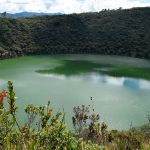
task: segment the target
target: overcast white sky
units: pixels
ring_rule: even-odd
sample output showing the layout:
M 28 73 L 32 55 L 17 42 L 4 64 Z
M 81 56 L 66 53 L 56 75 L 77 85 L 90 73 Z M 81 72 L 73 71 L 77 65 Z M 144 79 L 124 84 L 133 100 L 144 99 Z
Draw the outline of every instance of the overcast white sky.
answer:
M 95 11 L 100 11 L 100 10 L 105 8 L 114 9 L 121 7 L 123 8 L 140 7 L 150 6 L 150 0 L 0 0 L 0 12 L 4 12 L 5 11 L 11 13 L 21 12 L 25 11 L 32 12 L 46 12 L 53 13 L 57 12 L 66 13 L 77 13 Z

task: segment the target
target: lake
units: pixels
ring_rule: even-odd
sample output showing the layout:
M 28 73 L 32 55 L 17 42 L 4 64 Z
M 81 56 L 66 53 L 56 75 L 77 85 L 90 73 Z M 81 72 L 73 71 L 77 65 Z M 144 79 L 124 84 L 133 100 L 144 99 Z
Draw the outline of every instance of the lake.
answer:
M 8 80 L 13 81 L 16 93 L 19 110 L 20 121 L 27 120 L 23 112 L 23 108 L 28 104 L 34 104 L 38 105 L 42 104 L 46 105 L 48 100 L 51 100 L 52 108 L 56 111 L 64 109 L 67 113 L 66 117 L 66 121 L 69 125 L 71 127 L 72 110 L 74 106 L 83 105 L 81 104 L 87 105 L 91 104 L 90 97 L 92 96 L 94 100 L 94 107 L 96 112 L 100 114 L 100 119 L 108 124 L 109 129 L 128 129 L 132 121 L 133 126 L 139 126 L 147 123 L 146 112 L 150 110 L 150 61 L 141 59 L 125 57 L 96 55 L 55 55 L 53 56 L 29 56 L 5 60 L 0 60 L 0 90 L 6 89 Z

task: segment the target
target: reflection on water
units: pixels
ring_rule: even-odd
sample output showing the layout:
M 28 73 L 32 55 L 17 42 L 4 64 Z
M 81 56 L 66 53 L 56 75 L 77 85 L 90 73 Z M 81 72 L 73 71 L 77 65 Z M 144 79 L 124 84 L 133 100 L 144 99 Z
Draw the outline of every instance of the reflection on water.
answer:
M 6 84 L 6 81 L 2 79 L 0 79 L 0 86 L 4 86 L 2 85 Z
M 123 84 L 125 87 L 128 87 L 136 89 L 145 89 L 150 90 L 150 82 L 145 80 L 139 79 L 131 79 L 129 78 L 125 80 Z
M 110 84 L 116 86 L 120 86 L 128 88 L 132 88 L 136 90 L 141 89 L 145 89 L 150 90 L 150 81 L 145 80 L 141 79 L 130 78 L 122 77 L 113 77 L 105 75 L 101 75 L 96 73 L 89 73 L 87 74 L 82 74 L 78 75 L 70 76 L 55 74 L 38 74 L 39 76 L 44 77 L 52 78 L 60 80 L 85 80 L 89 82 L 89 81 L 92 82 L 102 84 Z
M 115 77 L 108 75 L 108 71 L 118 71 L 110 64 L 119 64 L 125 66 L 142 67 L 146 67 L 150 66 L 150 62 L 146 60 L 131 59 L 120 57 L 113 56 L 109 57 L 104 56 L 86 55 L 66 55 L 64 56 L 39 56 L 23 57 L 19 58 L 0 61 L 0 91 L 7 88 L 7 81 L 11 79 L 14 83 L 14 87 L 16 94 L 18 98 L 16 101 L 19 109 L 18 114 L 23 121 L 26 119 L 24 113 L 24 109 L 25 105 L 30 104 L 42 105 L 47 103 L 47 100 L 51 100 L 51 105 L 54 111 L 62 110 L 62 105 L 65 110 L 66 114 L 66 122 L 70 124 L 70 127 L 72 127 L 71 121 L 72 113 L 72 107 L 80 105 L 89 105 L 91 95 L 94 99 L 94 105 L 96 112 L 100 114 L 101 120 L 107 123 L 110 129 L 128 129 L 132 120 L 134 126 L 138 126 L 146 123 L 146 113 L 150 108 L 150 81 L 141 79 L 133 78 L 124 77 L 124 75 L 118 75 L 121 77 Z M 143 75 L 145 72 L 146 78 L 150 78 L 150 71 L 141 69 L 139 70 L 135 70 L 135 72 L 138 71 L 138 74 Z M 99 65 L 104 63 L 107 64 L 109 61 L 109 65 Z M 36 72 L 37 70 L 41 70 L 41 72 Z M 64 60 L 70 60 L 65 62 Z

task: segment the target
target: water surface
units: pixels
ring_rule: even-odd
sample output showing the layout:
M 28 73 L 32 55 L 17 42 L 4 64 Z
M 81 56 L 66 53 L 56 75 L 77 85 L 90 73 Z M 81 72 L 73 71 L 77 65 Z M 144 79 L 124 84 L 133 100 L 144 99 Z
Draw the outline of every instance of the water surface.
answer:
M 49 99 L 51 100 L 52 106 L 55 111 L 64 109 L 67 112 L 66 121 L 71 126 L 72 107 L 84 104 L 87 105 L 91 104 L 90 99 L 91 95 L 94 99 L 94 104 L 95 110 L 99 113 L 101 117 L 101 121 L 105 121 L 109 126 L 109 128 L 120 129 L 125 129 L 129 128 L 131 121 L 135 127 L 143 124 L 147 122 L 146 117 L 146 111 L 150 111 L 150 81 L 148 80 L 149 76 L 150 65 L 150 61 L 140 59 L 123 57 L 109 56 L 85 55 L 58 55 L 56 56 L 35 56 L 16 58 L 17 59 L 1 60 L 0 63 L 0 89 L 6 88 L 6 84 L 8 80 L 13 80 L 17 96 L 17 103 L 20 112 L 21 120 L 26 120 L 22 109 L 26 106 L 24 105 L 33 103 L 38 105 L 41 104 L 46 104 Z M 136 75 L 130 77 L 126 73 L 125 76 L 116 74 L 116 77 L 108 73 L 111 71 L 117 72 L 117 66 L 122 67 L 127 67 L 131 70 L 136 68 L 137 72 L 137 78 Z M 146 76 L 141 76 L 141 68 L 144 69 L 142 73 Z

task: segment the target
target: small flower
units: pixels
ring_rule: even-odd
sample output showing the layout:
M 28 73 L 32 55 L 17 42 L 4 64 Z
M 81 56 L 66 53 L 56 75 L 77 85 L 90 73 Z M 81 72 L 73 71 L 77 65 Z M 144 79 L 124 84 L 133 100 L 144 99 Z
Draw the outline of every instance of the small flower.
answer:
M 0 92 L 0 96 L 1 95 L 4 97 L 6 97 L 7 94 L 5 90 L 3 90 L 1 94 Z
M 0 92 L 0 104 L 4 103 L 3 102 L 5 96 L 6 97 L 7 94 L 5 90 L 3 90 L 1 94 Z

